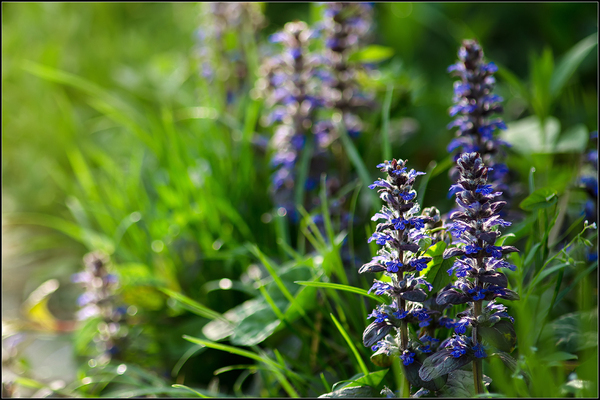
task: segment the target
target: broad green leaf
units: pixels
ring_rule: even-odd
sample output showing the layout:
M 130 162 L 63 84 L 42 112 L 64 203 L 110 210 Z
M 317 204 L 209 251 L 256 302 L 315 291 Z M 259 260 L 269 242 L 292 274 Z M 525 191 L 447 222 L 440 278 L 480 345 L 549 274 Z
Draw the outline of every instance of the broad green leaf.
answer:
M 557 118 L 551 116 L 547 117 L 543 130 L 539 118 L 535 115 L 507 124 L 507 130 L 501 131 L 499 135 L 501 139 L 510 143 L 515 151 L 521 154 L 526 155 L 540 153 L 553 153 L 560 131 L 560 123 Z
M 430 293 L 437 293 L 449 283 L 452 281 L 452 276 L 447 272 L 453 265 L 456 258 L 457 257 L 453 257 L 442 261 L 443 262 L 436 267 L 433 267 L 431 272 L 429 274 L 429 280 L 433 275 L 433 278 L 430 282 L 433 288 Z M 435 268 L 437 268 L 437 272 L 434 272 Z
M 394 49 L 392 48 L 379 45 L 371 45 L 362 49 L 351 54 L 348 59 L 350 62 L 371 63 L 375 63 L 383 61 L 388 59 L 394 55 Z
M 447 246 L 446 242 L 440 241 L 429 247 L 427 251 L 426 251 L 423 256 L 432 257 L 432 260 L 428 263 L 426 268 L 422 270 L 419 274 L 421 276 L 430 278 L 435 277 L 440 266 L 443 261 L 443 253 Z
M 554 153 L 582 153 L 586 148 L 588 141 L 589 132 L 585 125 L 581 124 L 578 124 L 561 134 L 554 149 Z
M 528 211 L 533 211 L 546 208 L 553 206 L 557 202 L 558 198 L 556 191 L 550 188 L 541 188 L 536 190 L 530 195 L 525 198 L 520 204 L 521 209 Z

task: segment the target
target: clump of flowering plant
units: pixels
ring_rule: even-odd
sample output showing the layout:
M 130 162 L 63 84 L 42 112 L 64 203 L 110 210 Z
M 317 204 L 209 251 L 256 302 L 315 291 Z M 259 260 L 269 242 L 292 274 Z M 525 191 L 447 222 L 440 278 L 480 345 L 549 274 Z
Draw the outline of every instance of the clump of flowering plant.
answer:
M 519 300 L 518 294 L 508 288 L 507 276 L 497 270 L 504 267 L 514 271 L 515 267 L 503 259 L 505 254 L 518 251 L 514 246 L 495 246 L 496 239 L 501 235 L 496 227 L 511 225 L 500 217 L 499 212 L 506 203 L 494 199 L 502 194 L 494 191 L 492 185 L 488 184 L 488 170 L 478 152 L 462 153 L 456 162 L 459 175 L 458 182 L 451 188 L 456 194 L 456 201 L 460 209 L 451 215 L 452 223 L 449 228 L 457 246 L 445 250 L 444 259 L 458 257 L 447 273 L 456 275 L 458 279 L 438 293 L 436 301 L 440 305 L 469 303 L 469 309 L 457 315 L 458 321 L 453 323 L 455 335 L 441 344 L 442 351 L 438 351 L 434 356 L 426 360 L 418 375 L 424 380 L 428 381 L 459 368 L 473 361 L 473 372 L 476 393 L 483 393 L 483 379 L 481 359 L 488 357 L 483 340 L 487 339 L 490 346 L 505 352 L 511 352 L 516 342 L 515 330 L 512 325 L 513 319 L 505 312 L 506 308 L 500 304 L 496 304 L 495 299 Z M 471 327 L 470 337 L 465 335 Z M 484 300 L 488 302 L 484 308 Z
M 312 141 L 311 133 L 316 116 L 316 111 L 323 103 L 320 93 L 317 75 L 320 65 L 319 57 L 310 52 L 309 43 L 316 33 L 303 22 L 292 22 L 285 25 L 283 30 L 272 35 L 269 40 L 274 43 L 279 43 L 284 47 L 282 52 L 266 60 L 261 69 L 263 78 L 257 83 L 257 87 L 264 90 L 267 104 L 272 110 L 266 121 L 267 125 L 276 124 L 275 132 L 271 142 L 274 152 L 271 163 L 276 170 L 272 178 L 272 187 L 276 205 L 285 208 L 288 213 L 295 213 L 293 194 L 295 182 L 298 177 L 297 168 L 301 153 L 305 150 L 308 141 Z
M 99 365 L 107 364 L 111 358 L 122 351 L 122 342 L 127 333 L 127 327 L 122 324 L 127 309 L 122 306 L 117 306 L 116 293 L 119 284 L 116 275 L 110 273 L 107 266 L 109 262 L 108 256 L 104 253 L 96 251 L 85 255 L 84 260 L 85 270 L 72 276 L 72 281 L 81 284 L 86 291 L 76 300 L 81 308 L 76 315 L 78 320 L 97 325 L 93 340 L 96 353 L 95 362 Z
M 409 342 L 408 323 L 417 323 L 421 329 L 430 325 L 433 315 L 440 312 L 426 308 L 422 303 L 428 298 L 424 288 L 431 290 L 433 286 L 424 278 L 419 276 L 419 272 L 424 270 L 433 258 L 425 256 L 419 242 L 427 237 L 424 232 L 425 224 L 435 223 L 434 218 L 420 214 L 420 206 L 415 200 L 417 195 L 413 185 L 416 177 L 425 174 L 405 167 L 406 161 L 393 159 L 378 165 L 382 172 L 388 173 L 386 179 L 378 179 L 370 188 L 377 188 L 381 199 L 387 203 L 371 220 L 382 220 L 369 240 L 383 246 L 372 260 L 359 269 L 359 273 L 372 272 L 384 272 L 390 281 L 375 280 L 369 292 L 387 296 L 392 300 L 390 305 L 385 304 L 378 307 L 367 317 L 375 319 L 365 330 L 363 336 L 363 344 L 376 352 L 371 359 L 379 365 L 389 365 L 389 356 L 395 356 L 401 358 L 405 371 L 405 377 L 415 386 L 429 385 L 418 378 L 418 370 L 421 364 L 419 356 L 431 352 L 437 347 L 439 340 L 425 334 L 424 329 L 419 338 Z M 435 382 L 433 388 L 438 389 L 441 382 Z
M 210 2 L 212 3 L 200 3 L 200 25 L 196 32 L 197 45 L 196 52 L 200 66 L 200 75 L 210 84 L 221 90 L 211 90 L 209 94 L 212 98 L 225 94 L 224 102 L 230 105 L 247 84 L 248 72 L 248 57 L 244 43 L 263 26 L 265 21 L 259 3 Z
M 365 40 L 371 28 L 372 16 L 372 5 L 365 3 L 325 3 L 323 27 L 323 35 L 325 43 L 325 52 L 324 61 L 327 65 L 328 74 L 324 80 L 324 97 L 328 108 L 338 110 L 341 114 L 341 121 L 349 135 L 353 137 L 357 136 L 363 128 L 362 120 L 357 116 L 357 111 L 361 108 L 372 106 L 372 101 L 361 91 L 357 81 L 358 65 L 349 61 L 349 57 Z M 320 124 L 319 129 L 333 129 L 331 120 Z
M 501 161 L 504 156 L 505 148 L 508 144 L 494 136 L 498 129 L 502 130 L 507 128 L 502 118 L 493 118 L 494 114 L 502 113 L 503 108 L 499 103 L 503 100 L 500 96 L 493 94 L 495 83 L 494 73 L 499 69 L 493 62 L 485 63 L 483 50 L 476 40 L 464 40 L 458 52 L 459 61 L 449 67 L 447 71 L 461 79 L 454 82 L 454 106 L 450 107 L 449 115 L 456 118 L 448 125 L 448 129 L 457 128 L 454 138 L 447 147 L 449 152 L 457 151 L 456 158 L 462 153 L 479 152 L 484 163 L 490 167 L 490 182 L 498 190 L 503 193 L 503 200 L 507 200 L 510 193 L 506 184 L 508 177 L 508 168 Z M 451 179 L 456 182 L 458 172 L 455 167 L 451 171 Z

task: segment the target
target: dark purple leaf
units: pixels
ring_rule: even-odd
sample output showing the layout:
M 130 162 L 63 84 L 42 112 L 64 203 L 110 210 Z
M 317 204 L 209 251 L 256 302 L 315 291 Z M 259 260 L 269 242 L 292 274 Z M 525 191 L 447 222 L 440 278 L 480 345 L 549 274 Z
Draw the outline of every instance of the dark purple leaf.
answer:
M 495 285 L 500 286 L 504 288 L 508 285 L 507 278 L 503 273 L 491 271 L 487 271 L 487 272 L 481 275 L 479 275 L 479 280 L 482 282 L 486 282 Z
M 371 347 L 386 336 L 392 328 L 394 326 L 390 323 L 386 322 L 376 323 L 378 322 L 373 322 L 368 326 L 363 333 L 363 343 L 365 347 Z
M 424 381 L 429 381 L 447 374 L 467 364 L 473 360 L 474 356 L 467 354 L 455 359 L 451 354 L 451 350 L 442 350 L 429 357 L 424 361 L 419 373 L 420 378 Z
M 454 247 L 454 248 L 447 249 L 444 251 L 443 258 L 446 259 L 456 256 L 465 254 L 464 250 L 459 248 Z
M 400 297 L 402 298 L 409 301 L 420 302 L 424 301 L 427 297 L 427 295 L 424 290 L 419 288 L 419 289 L 412 290 L 400 293 Z

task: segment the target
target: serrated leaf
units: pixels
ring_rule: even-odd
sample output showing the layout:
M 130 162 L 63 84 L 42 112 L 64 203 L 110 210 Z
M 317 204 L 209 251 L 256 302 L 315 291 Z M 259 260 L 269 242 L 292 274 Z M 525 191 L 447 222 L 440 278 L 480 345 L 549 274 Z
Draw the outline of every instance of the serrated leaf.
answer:
M 394 49 L 392 48 L 379 45 L 371 45 L 351 54 L 348 59 L 351 62 L 370 63 L 374 63 L 381 62 L 392 57 L 394 53 Z
M 531 194 L 524 199 L 520 204 L 521 208 L 526 211 L 533 211 L 550 207 L 556 204 L 558 197 L 556 191 L 550 188 L 541 188 L 536 190 Z
M 419 373 L 420 378 L 425 381 L 430 381 L 436 378 L 449 373 L 471 362 L 474 358 L 473 356 L 466 354 L 458 358 L 453 357 L 450 350 L 442 350 L 429 357 L 424 361 Z

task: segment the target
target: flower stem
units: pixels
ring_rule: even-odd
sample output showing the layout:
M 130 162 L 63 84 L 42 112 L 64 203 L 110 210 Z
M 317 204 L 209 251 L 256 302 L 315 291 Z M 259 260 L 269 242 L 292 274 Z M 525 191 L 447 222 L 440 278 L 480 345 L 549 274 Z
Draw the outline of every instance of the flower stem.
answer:
M 482 359 L 476 358 L 473 362 L 473 369 L 474 385 L 476 394 L 484 393 L 483 380 L 482 363 Z M 482 312 L 482 300 L 477 300 L 479 301 L 474 302 L 474 311 L 473 315 L 476 322 L 478 317 Z M 472 336 L 473 338 L 474 344 L 480 343 L 480 339 L 477 324 L 473 328 Z

